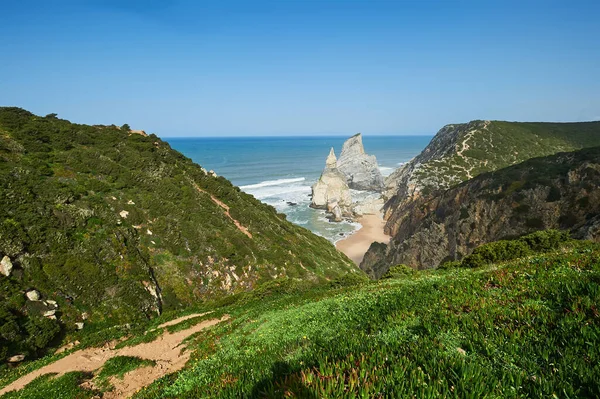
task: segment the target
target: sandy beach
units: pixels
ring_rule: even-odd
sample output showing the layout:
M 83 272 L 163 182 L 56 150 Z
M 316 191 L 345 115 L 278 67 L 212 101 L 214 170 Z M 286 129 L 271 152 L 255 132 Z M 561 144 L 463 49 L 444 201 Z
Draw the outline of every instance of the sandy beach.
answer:
M 339 241 L 336 244 L 336 248 L 345 254 L 358 265 L 359 265 L 372 242 L 381 242 L 386 243 L 390 241 L 390 236 L 384 234 L 384 228 L 385 222 L 380 215 L 364 215 L 357 220 L 363 227 L 347 238 Z

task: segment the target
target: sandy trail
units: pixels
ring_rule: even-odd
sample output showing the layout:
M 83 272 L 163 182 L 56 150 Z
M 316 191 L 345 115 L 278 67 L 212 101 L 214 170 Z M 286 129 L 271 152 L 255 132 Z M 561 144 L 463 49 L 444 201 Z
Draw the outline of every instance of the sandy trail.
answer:
M 213 195 L 200 188 L 196 183 L 192 182 L 193 185 L 197 191 L 206 194 L 210 195 L 212 201 L 219 206 L 225 211 L 225 215 L 231 220 L 240 231 L 250 238 L 252 238 L 252 234 L 250 233 L 248 228 L 242 225 L 238 220 L 234 219 L 231 215 L 229 206 L 224 203 L 218 199 Z
M 141 368 L 125 374 L 123 380 L 114 378 L 110 380 L 116 389 L 104 394 L 104 398 L 125 398 L 130 396 L 138 390 L 150 384 L 158 378 L 176 371 L 184 367 L 190 356 L 190 352 L 182 350 L 181 344 L 184 339 L 206 328 L 228 319 L 228 316 L 224 316 L 220 319 L 213 319 L 201 322 L 185 330 L 170 333 L 166 331 L 154 341 L 120 349 L 115 349 L 116 341 L 99 348 L 91 348 L 80 350 L 28 374 L 18 379 L 0 390 L 0 395 L 10 391 L 21 389 L 36 378 L 43 375 L 55 373 L 59 376 L 72 371 L 92 372 L 98 370 L 110 359 L 117 356 L 132 356 L 155 361 L 156 365 Z M 201 314 L 187 316 L 171 321 L 169 325 L 173 325 L 191 318 L 201 316 Z
M 194 318 L 203 316 L 212 312 L 206 312 L 204 313 L 197 313 L 184 316 L 178 318 L 161 324 L 155 328 L 154 328 L 148 331 L 150 332 L 155 331 L 155 330 L 175 325 L 187 320 Z
M 363 227 L 347 238 L 341 240 L 336 243 L 336 248 L 347 256 L 359 266 L 365 254 L 373 242 L 389 243 L 390 237 L 384 233 L 385 222 L 381 215 L 364 215 L 359 218 L 358 221 Z

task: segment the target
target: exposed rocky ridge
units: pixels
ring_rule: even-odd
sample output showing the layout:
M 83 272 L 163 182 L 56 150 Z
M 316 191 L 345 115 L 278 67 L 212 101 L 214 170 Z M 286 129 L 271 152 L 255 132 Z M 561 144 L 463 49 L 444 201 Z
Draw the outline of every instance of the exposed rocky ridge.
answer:
M 131 134 L 115 127 L 96 127 L 69 123 L 54 116 L 38 117 L 20 108 L 0 108 L 0 259 L 4 259 L 0 276 L 0 325 L 7 325 L 14 340 L 7 344 L 4 335 L 0 335 L 0 361 L 17 351 L 32 353 L 44 347 L 62 328 L 75 329 L 78 323 L 110 325 L 153 316 L 158 312 L 249 289 L 262 282 L 285 277 L 316 281 L 334 278 L 356 269 L 352 262 L 337 251 L 327 240 L 289 222 L 273 208 L 244 193 L 224 178 L 207 172 L 154 135 Z M 46 304 L 56 300 L 60 307 L 53 320 L 42 316 L 52 310 Z M 39 292 L 39 301 L 26 301 L 25 292 Z
M 348 186 L 353 189 L 365 191 L 381 191 L 384 187 L 384 180 L 378 167 L 376 157 L 365 153 L 362 141 L 362 136 L 359 132 L 344 142 L 340 156 L 337 162 L 337 169 L 345 176 Z
M 312 194 L 311 207 L 318 209 L 325 209 L 332 214 L 335 221 L 341 221 L 344 214 L 348 214 L 352 201 L 351 194 L 344 175 L 337 169 L 337 160 L 332 147 L 326 161 L 326 165 L 319 179 L 311 188 Z
M 385 207 L 387 219 L 405 201 L 422 196 L 428 196 L 447 189 L 482 173 L 500 169 L 536 157 L 551 155 L 563 151 L 571 151 L 600 144 L 600 122 L 564 123 L 543 123 L 488 121 L 478 120 L 463 124 L 453 124 L 445 126 L 437 133 L 426 148 L 416 157 L 386 178 L 386 188 L 385 195 L 388 200 Z
M 407 201 L 393 213 L 386 225 L 394 236 L 387 247 L 374 246 L 369 251 L 360 267 L 371 276 L 378 279 L 394 264 L 406 264 L 419 269 L 435 267 L 444 261 L 459 259 L 469 254 L 476 247 L 484 243 L 521 235 L 542 229 L 560 229 L 572 231 L 573 237 L 596 240 L 600 240 L 600 146 L 578 151 L 533 159 L 495 172 L 483 174 L 446 191 L 432 198 L 419 197 L 411 201 Z

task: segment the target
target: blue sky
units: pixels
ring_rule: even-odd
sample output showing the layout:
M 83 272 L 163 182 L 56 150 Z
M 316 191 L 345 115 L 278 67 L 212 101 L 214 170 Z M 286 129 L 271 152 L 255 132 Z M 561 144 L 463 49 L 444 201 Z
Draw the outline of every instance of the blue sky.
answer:
M 314 1 L 128 1 L 124 0 L 38 1 L 21 0 L 0 2 L 0 105 L 16 105 L 42 115 L 56 111 L 62 118 L 82 123 L 126 124 L 165 136 L 349 134 L 433 134 L 445 124 L 480 119 L 567 121 L 600 120 L 600 1 Z

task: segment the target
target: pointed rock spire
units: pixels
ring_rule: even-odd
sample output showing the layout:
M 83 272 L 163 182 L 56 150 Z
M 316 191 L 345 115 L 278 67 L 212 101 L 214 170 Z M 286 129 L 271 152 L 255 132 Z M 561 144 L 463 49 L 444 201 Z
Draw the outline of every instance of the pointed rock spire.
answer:
M 337 163 L 337 159 L 335 155 L 334 148 L 332 147 L 328 156 L 326 160 L 326 167 L 332 169 L 332 168 L 336 168 Z

